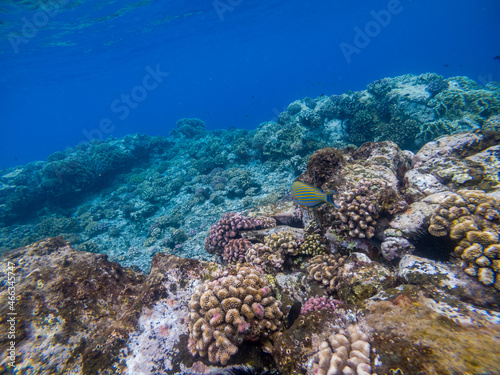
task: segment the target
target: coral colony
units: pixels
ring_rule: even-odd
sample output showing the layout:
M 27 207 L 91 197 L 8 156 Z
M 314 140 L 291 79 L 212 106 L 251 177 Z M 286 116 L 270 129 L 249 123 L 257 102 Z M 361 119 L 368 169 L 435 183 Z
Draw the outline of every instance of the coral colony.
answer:
M 51 155 L 47 160 L 3 171 L 0 175 L 0 245 L 4 251 L 1 263 L 16 275 L 16 368 L 20 373 L 123 374 L 228 374 L 244 373 L 317 374 L 495 374 L 500 366 L 500 311 L 500 88 L 492 83 L 483 88 L 467 77 L 444 78 L 432 73 L 380 79 L 368 85 L 365 91 L 293 101 L 275 122 L 264 122 L 254 131 L 236 129 L 208 131 L 200 119 L 180 119 L 168 138 L 139 135 L 93 142 Z M 7 317 L 7 292 L 2 290 L 0 310 Z M 5 356 L 0 364 L 1 372 L 11 369 Z M 11 329 L 5 318 L 0 323 L 2 330 Z M 3 341 L 0 347 L 5 353 L 11 343 Z M 0 280 L 7 283 L 7 273 Z

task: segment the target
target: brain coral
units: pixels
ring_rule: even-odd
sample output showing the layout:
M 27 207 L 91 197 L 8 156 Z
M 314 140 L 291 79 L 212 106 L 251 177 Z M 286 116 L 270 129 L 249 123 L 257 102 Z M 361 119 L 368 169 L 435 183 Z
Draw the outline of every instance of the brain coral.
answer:
M 431 217 L 429 231 L 434 236 L 440 237 L 449 235 L 451 239 L 459 242 L 454 251 L 456 256 L 462 260 L 465 267 L 465 271 L 468 275 L 478 277 L 479 281 L 486 285 L 494 285 L 495 289 L 500 289 L 500 201 L 479 190 L 460 190 L 455 194 L 447 195 L 442 201 L 436 213 Z
M 307 267 L 307 272 L 309 277 L 322 284 L 322 286 L 326 287 L 328 292 L 332 293 L 336 291 L 338 270 L 344 263 L 347 258 L 346 256 L 341 256 L 337 254 L 327 254 L 323 255 L 318 255 L 311 258 Z
M 188 349 L 192 355 L 208 356 L 210 362 L 225 365 L 232 355 L 236 353 L 240 344 L 246 340 L 256 341 L 260 339 L 266 344 L 276 336 L 281 329 L 281 303 L 273 297 L 271 287 L 259 271 L 251 267 L 245 266 L 238 266 L 234 269 L 224 271 L 217 280 L 203 282 L 190 299 L 188 315 L 189 330 Z
M 346 330 L 341 329 L 339 332 L 330 336 L 327 341 L 321 342 L 318 353 L 314 356 L 313 368 L 314 374 L 321 375 L 371 375 L 370 356 L 371 349 L 368 336 L 356 325 L 349 325 Z

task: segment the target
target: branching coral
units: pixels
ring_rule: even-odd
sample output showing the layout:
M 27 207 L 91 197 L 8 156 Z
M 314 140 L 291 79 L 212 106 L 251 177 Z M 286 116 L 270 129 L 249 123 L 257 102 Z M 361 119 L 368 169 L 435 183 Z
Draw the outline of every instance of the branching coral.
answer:
M 224 249 L 231 239 L 241 238 L 240 233 L 241 231 L 265 228 L 273 226 L 273 220 L 262 220 L 259 218 L 246 217 L 240 214 L 232 213 L 225 213 L 217 223 L 211 227 L 209 235 L 205 241 L 205 247 L 208 252 L 212 254 L 222 255 Z
M 325 309 L 331 310 L 335 311 L 338 305 L 344 304 L 342 301 L 336 300 L 323 296 L 321 297 L 314 297 L 308 298 L 302 307 L 301 314 L 306 314 L 313 311 L 317 311 Z
M 363 180 L 355 186 L 353 186 L 337 196 L 336 201 L 339 206 L 336 214 L 339 219 L 335 229 L 338 235 L 345 235 L 356 238 L 372 238 L 375 232 L 375 225 L 383 206 L 384 201 L 390 193 L 390 189 L 387 183 L 382 180 Z
M 224 248 L 223 257 L 226 263 L 243 263 L 245 260 L 245 255 L 247 251 L 252 245 L 250 241 L 246 239 L 239 238 L 237 239 L 230 239 Z
M 247 251 L 245 257 L 246 261 L 251 264 L 261 267 L 267 271 L 271 272 L 274 270 L 278 270 L 282 268 L 284 262 L 283 251 L 280 249 L 274 249 L 264 244 L 258 243 L 250 247 Z
M 459 190 L 456 194 L 448 195 L 442 202 L 436 213 L 431 217 L 429 231 L 434 236 L 441 237 L 449 235 L 450 239 L 459 242 L 454 251 L 456 256 L 464 261 L 465 271 L 468 275 L 478 277 L 479 281 L 486 285 L 494 285 L 496 289 L 500 289 L 500 211 L 500 200 L 486 195 L 483 191 L 475 190 Z
M 190 312 L 188 317 L 189 329 L 188 349 L 192 355 L 208 356 L 210 362 L 225 365 L 232 355 L 236 353 L 240 344 L 246 340 L 256 341 L 260 339 L 264 341 L 272 340 L 281 329 L 281 303 L 273 297 L 271 287 L 259 271 L 251 267 L 243 266 L 238 266 L 233 270 L 226 270 L 217 280 L 207 281 L 198 288 L 191 298 L 189 305 Z
M 323 375 L 371 375 L 370 355 L 371 349 L 369 339 L 366 333 L 364 333 L 358 325 L 349 325 L 346 330 L 341 329 L 338 333 L 331 335 L 327 341 L 320 342 L 319 351 L 314 358 L 313 368 L 314 374 Z
M 325 253 L 326 249 L 325 240 L 324 238 L 318 231 L 320 228 L 311 221 L 306 228 L 305 241 L 299 246 L 299 253 L 306 255 L 317 255 Z
M 287 255 L 297 255 L 299 251 L 299 244 L 297 240 L 293 234 L 289 232 L 285 231 L 279 231 L 281 232 L 274 233 L 269 236 L 265 237 L 265 244 L 275 251 L 281 252 Z
M 337 254 L 328 254 L 324 255 L 317 255 L 310 260 L 307 269 L 309 277 L 322 284 L 322 286 L 326 287 L 328 292 L 332 293 L 336 291 L 337 283 L 338 269 L 342 266 L 347 258 L 346 256 L 341 256 Z

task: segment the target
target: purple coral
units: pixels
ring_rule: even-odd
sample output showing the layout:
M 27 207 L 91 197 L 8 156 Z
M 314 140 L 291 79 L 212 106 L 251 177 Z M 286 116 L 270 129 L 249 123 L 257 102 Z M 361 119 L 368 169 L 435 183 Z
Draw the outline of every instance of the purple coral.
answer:
M 247 230 L 257 229 L 264 226 L 263 221 L 258 218 L 254 218 L 243 216 L 243 215 L 231 212 L 232 213 L 225 213 L 217 223 L 211 227 L 209 235 L 205 241 L 205 247 L 208 252 L 212 254 L 222 255 L 226 246 L 232 239 L 240 238 L 240 232 Z
M 330 310 L 335 311 L 338 305 L 342 305 L 344 303 L 338 300 L 332 299 L 323 296 L 321 297 L 314 297 L 308 298 L 302 307 L 301 314 L 306 314 L 313 311 L 317 311 L 325 309 L 329 309 Z

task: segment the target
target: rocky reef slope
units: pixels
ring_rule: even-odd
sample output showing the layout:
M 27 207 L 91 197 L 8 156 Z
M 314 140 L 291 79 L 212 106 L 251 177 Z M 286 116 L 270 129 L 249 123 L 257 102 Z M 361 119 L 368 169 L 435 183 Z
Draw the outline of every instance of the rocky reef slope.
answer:
M 47 161 L 32 163 L 0 172 L 0 247 L 2 251 L 26 245 L 45 237 L 61 235 L 79 250 L 108 254 L 112 260 L 147 271 L 153 255 L 158 252 L 166 252 L 182 256 L 207 260 L 212 258 L 204 249 L 203 243 L 210 227 L 226 212 L 239 211 L 279 201 L 289 192 L 289 187 L 295 178 L 305 171 L 308 158 L 314 151 L 326 147 L 344 148 L 372 141 L 394 141 L 401 149 L 415 152 L 426 143 L 440 136 L 457 132 L 499 128 L 500 89 L 494 82 L 483 88 L 467 77 L 444 78 L 435 74 L 424 74 L 381 79 L 368 85 L 367 90 L 295 101 L 274 121 L 262 123 L 255 131 L 237 129 L 208 131 L 199 119 L 181 119 L 168 138 L 137 135 L 103 141 L 94 141 L 50 156 Z
M 393 141 L 366 143 L 357 148 L 323 148 L 313 153 L 299 179 L 327 190 L 336 189 L 335 205 L 325 205 L 307 212 L 286 199 L 239 212 L 222 214 L 205 237 L 204 247 L 216 262 L 183 258 L 161 252 L 154 255 L 149 276 L 108 261 L 106 255 L 74 250 L 62 237 L 49 238 L 4 254 L 1 266 L 15 276 L 15 301 L 9 304 L 10 289 L 0 291 L 2 314 L 17 313 L 13 323 L 3 319 L 0 324 L 6 332 L 13 327 L 16 335 L 16 369 L 40 374 L 49 371 L 64 374 L 217 374 L 272 371 L 284 374 L 495 374 L 499 366 L 500 336 L 500 189 L 498 151 L 500 133 L 487 131 L 449 135 L 426 144 L 415 154 L 400 149 Z M 7 272 L 0 277 L 2 285 L 10 285 Z M 2 341 L 2 351 L 9 349 L 9 341 Z M 2 361 L 3 371 L 10 367 L 6 360 Z

